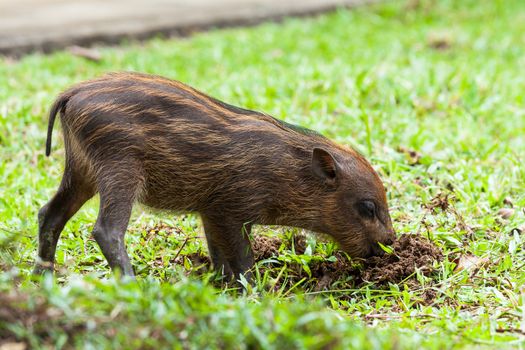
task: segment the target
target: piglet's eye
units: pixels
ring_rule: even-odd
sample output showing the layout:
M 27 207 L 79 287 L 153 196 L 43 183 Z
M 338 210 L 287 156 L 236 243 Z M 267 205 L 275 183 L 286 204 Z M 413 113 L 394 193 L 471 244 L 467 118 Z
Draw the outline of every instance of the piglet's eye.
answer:
M 367 200 L 360 202 L 358 205 L 358 209 L 361 216 L 371 219 L 375 217 L 376 215 L 376 207 L 375 205 L 372 201 Z

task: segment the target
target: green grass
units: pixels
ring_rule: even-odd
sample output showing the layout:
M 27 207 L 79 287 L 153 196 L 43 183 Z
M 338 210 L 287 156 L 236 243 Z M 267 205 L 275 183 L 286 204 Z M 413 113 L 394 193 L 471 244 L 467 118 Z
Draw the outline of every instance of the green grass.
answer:
M 425 1 L 395 2 L 352 10 L 344 10 L 311 19 L 288 19 L 284 23 L 208 32 L 185 39 L 154 39 L 142 44 L 129 43 L 115 48 L 99 48 L 104 59 L 96 64 L 62 51 L 48 56 L 34 54 L 17 61 L 0 58 L 0 266 L 0 291 L 10 294 L 21 318 L 24 313 L 42 316 L 18 323 L 7 317 L 7 303 L 0 301 L 0 335 L 12 334 L 36 348 L 47 345 L 95 348 L 128 348 L 168 346 L 188 348 L 361 348 L 525 348 L 525 166 L 525 3 L 520 0 L 496 1 Z M 92 200 L 67 224 L 57 251 L 58 278 L 35 283 L 29 276 L 36 253 L 36 212 L 53 194 L 60 180 L 64 154 L 59 131 L 55 133 L 51 158 L 43 156 L 48 109 L 56 95 L 70 84 L 117 69 L 153 73 L 178 79 L 227 102 L 263 111 L 290 122 L 309 127 L 363 152 L 380 172 L 388 191 L 394 225 L 399 234 L 419 233 L 432 239 L 448 257 L 429 278 L 418 275 L 419 284 L 363 285 L 341 291 L 338 281 L 318 293 L 307 280 L 286 284 L 288 263 L 300 260 L 307 270 L 311 256 L 297 255 L 283 246 L 276 264 L 243 293 L 219 287 L 210 273 L 188 273 L 196 269 L 185 256 L 206 252 L 197 216 L 156 215 L 136 207 L 126 240 L 138 277 L 138 282 L 115 282 L 90 233 L 97 214 L 97 199 Z M 455 271 L 455 258 L 469 254 L 488 260 L 478 268 Z M 328 259 L 334 248 L 330 242 L 309 240 L 315 259 Z M 428 210 L 431 200 L 449 194 L 449 209 Z M 506 220 L 496 214 L 509 197 L 516 211 Z M 295 231 L 262 227 L 258 233 L 286 236 Z M 417 151 L 422 157 L 416 162 L 399 148 Z M 422 299 L 429 289 L 436 295 L 430 302 Z M 179 252 L 181 265 L 171 262 Z M 278 281 L 282 288 L 270 288 Z

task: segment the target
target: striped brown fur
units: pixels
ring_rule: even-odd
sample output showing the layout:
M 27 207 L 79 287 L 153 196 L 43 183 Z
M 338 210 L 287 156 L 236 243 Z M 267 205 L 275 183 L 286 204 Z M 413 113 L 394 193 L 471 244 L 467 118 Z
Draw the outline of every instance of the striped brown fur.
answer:
M 59 235 L 68 219 L 92 196 L 99 192 L 101 200 L 100 211 L 93 233 L 111 267 L 131 276 L 133 271 L 125 249 L 124 236 L 133 204 L 139 202 L 156 209 L 199 213 L 202 219 L 213 264 L 227 275 L 238 275 L 247 271 L 254 262 L 247 236 L 253 224 L 281 225 L 299 227 L 331 235 L 351 256 L 361 257 L 379 252 L 377 242 L 389 244 L 395 237 L 390 218 L 383 184 L 369 163 L 355 151 L 337 144 L 312 131 L 285 123 L 263 113 L 248 110 L 226 104 L 179 82 L 157 76 L 134 73 L 114 73 L 73 86 L 58 97 L 51 109 L 46 148 L 47 156 L 51 150 L 51 137 L 55 116 L 60 114 L 66 154 L 64 177 L 57 193 L 39 212 L 39 262 L 37 270 L 52 266 Z

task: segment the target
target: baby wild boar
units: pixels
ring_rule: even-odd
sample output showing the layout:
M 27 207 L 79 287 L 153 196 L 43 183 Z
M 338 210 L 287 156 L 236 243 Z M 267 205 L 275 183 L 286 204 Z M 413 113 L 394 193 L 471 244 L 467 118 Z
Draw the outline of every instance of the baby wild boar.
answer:
M 156 76 L 134 73 L 115 73 L 73 86 L 58 97 L 51 109 L 45 155 L 50 155 L 52 131 L 56 114 L 60 114 L 65 148 L 65 166 L 63 178 L 56 194 L 39 212 L 39 257 L 35 272 L 52 269 L 57 242 L 64 226 L 89 198 L 100 193 L 100 210 L 92 233 L 110 266 L 126 275 L 134 275 L 123 239 L 135 201 L 156 209 L 198 213 L 201 217 L 212 261 L 215 267 L 229 277 L 237 277 L 250 269 L 254 262 L 249 236 L 253 224 L 293 226 L 328 234 L 351 256 L 364 257 L 381 252 L 377 243 L 391 244 L 395 238 L 383 185 L 375 171 L 363 157 L 351 149 L 339 145 L 316 133 L 278 120 L 266 114 L 240 108 L 221 102 L 179 82 Z

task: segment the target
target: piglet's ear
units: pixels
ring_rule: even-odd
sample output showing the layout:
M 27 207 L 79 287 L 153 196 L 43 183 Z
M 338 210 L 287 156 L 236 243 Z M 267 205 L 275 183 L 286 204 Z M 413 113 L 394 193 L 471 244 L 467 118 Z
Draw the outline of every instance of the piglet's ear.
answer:
M 337 176 L 337 165 L 336 161 L 331 154 L 327 151 L 321 148 L 314 148 L 312 156 L 312 170 L 315 175 L 321 179 L 329 183 L 333 183 Z

